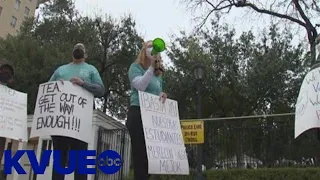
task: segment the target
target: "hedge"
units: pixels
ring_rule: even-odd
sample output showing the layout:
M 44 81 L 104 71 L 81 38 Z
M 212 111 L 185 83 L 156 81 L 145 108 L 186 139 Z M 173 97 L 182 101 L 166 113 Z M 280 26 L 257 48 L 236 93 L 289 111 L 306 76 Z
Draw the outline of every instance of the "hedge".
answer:
M 320 180 L 320 168 L 267 168 L 265 169 L 245 169 L 223 170 L 211 170 L 204 172 L 205 179 L 208 180 Z M 190 176 L 177 176 L 165 175 L 167 176 L 161 175 L 152 175 L 150 180 L 195 180 L 195 173 L 191 172 Z M 133 180 L 133 173 L 131 172 L 129 176 L 126 180 Z

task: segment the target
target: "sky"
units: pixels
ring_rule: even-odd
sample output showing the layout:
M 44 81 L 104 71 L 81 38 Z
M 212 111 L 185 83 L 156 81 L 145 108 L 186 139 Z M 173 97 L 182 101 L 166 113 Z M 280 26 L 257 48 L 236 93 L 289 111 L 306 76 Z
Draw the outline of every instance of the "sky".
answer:
M 186 3 L 181 3 L 185 0 L 133 0 L 74 0 L 76 9 L 80 12 L 81 15 L 90 17 L 110 15 L 114 18 L 119 19 L 125 15 L 131 15 L 136 22 L 139 35 L 143 37 L 145 41 L 159 37 L 165 40 L 168 46 L 169 45 L 171 35 L 179 35 L 181 31 L 186 31 L 189 35 L 200 24 L 201 20 L 195 18 L 200 17 L 204 17 L 206 12 L 205 9 L 201 9 L 196 12 L 191 11 L 191 9 L 186 7 Z M 235 28 L 237 36 L 240 36 L 242 32 L 252 30 L 255 35 L 259 35 L 263 29 L 268 28 L 268 26 L 271 22 L 271 16 L 258 14 L 259 13 L 248 13 L 248 9 L 244 8 L 233 8 L 228 14 L 223 16 L 222 21 Z M 302 28 L 294 24 L 291 29 L 295 35 L 293 41 L 294 45 L 302 41 L 307 42 L 306 31 Z M 170 64 L 170 60 L 165 53 L 161 53 L 166 64 Z M 259 3 L 264 4 L 270 4 L 270 0 L 259 0 Z M 320 21 L 320 17 L 318 16 L 316 23 Z M 280 27 L 284 27 L 282 21 Z
M 159 1 L 151 0 L 82 0 L 76 0 L 75 5 L 79 12 L 83 15 L 94 17 L 94 16 L 107 14 L 112 16 L 114 18 L 119 18 L 125 15 L 131 14 L 136 22 L 138 31 L 145 40 L 151 40 L 157 37 L 163 38 L 166 42 L 170 42 L 170 35 L 174 34 L 178 35 L 183 30 L 190 34 L 194 29 L 201 22 L 195 18 L 201 16 L 201 14 L 197 12 L 193 12 L 187 8 L 185 4 L 181 3 L 181 0 L 163 0 Z M 258 32 L 265 28 L 266 24 L 270 23 L 270 19 L 266 16 L 253 19 L 249 17 L 244 9 L 240 8 L 234 8 L 228 16 L 224 16 L 224 21 L 236 28 L 236 32 L 240 35 L 244 31 L 253 30 L 254 32 Z M 164 59 L 166 64 L 170 62 L 169 58 L 163 52 Z
M 186 13 L 185 9 L 181 8 L 177 0 L 163 0 L 159 1 L 149 0 L 86 0 L 76 0 L 75 3 L 77 9 L 84 15 L 95 16 L 93 15 L 97 14 L 101 15 L 106 14 L 112 15 L 112 17 L 117 18 L 122 17 L 120 16 L 131 14 L 137 23 L 137 27 L 140 33 L 146 40 L 153 39 L 157 37 L 160 37 L 168 41 L 168 34 L 175 32 L 179 32 L 179 30 L 183 30 L 192 25 L 190 22 L 191 18 L 191 14 Z
M 106 14 L 110 15 L 114 18 L 119 18 L 125 15 L 132 15 L 136 22 L 139 34 L 143 37 L 145 41 L 153 39 L 159 37 L 165 40 L 166 44 L 169 40 L 170 34 L 177 34 L 182 30 L 191 31 L 192 29 L 187 27 L 193 27 L 191 13 L 187 12 L 185 8 L 181 8 L 181 6 L 177 0 L 163 0 L 159 1 L 151 0 L 87 0 L 76 0 L 75 3 L 76 7 L 80 12 L 81 14 L 94 17 L 97 14 L 101 15 Z M 166 64 L 170 64 L 169 58 L 167 57 L 165 53 L 162 53 L 164 60 Z
M 184 30 L 190 33 L 193 29 L 193 28 L 199 24 L 199 19 L 197 22 L 194 18 L 201 15 L 198 13 L 194 13 L 189 9 L 179 0 L 163 0 L 159 1 L 151 0 L 134 0 L 136 1 L 128 0 L 76 0 L 75 3 L 76 7 L 82 15 L 93 16 L 97 14 L 101 15 L 106 14 L 112 15 L 112 17 L 117 18 L 127 14 L 131 14 L 137 22 L 137 27 L 142 36 L 147 40 L 159 37 L 163 38 L 168 41 L 170 34 L 177 34 L 179 31 Z M 267 18 L 259 19 L 258 24 L 249 22 L 250 20 L 243 18 L 245 11 L 239 8 L 235 8 L 227 17 L 225 21 L 236 27 L 239 32 L 248 30 L 253 28 L 258 29 L 260 24 L 261 28 L 264 24 L 269 22 Z
M 167 43 L 170 42 L 170 35 L 178 35 L 183 30 L 188 33 L 192 33 L 194 29 L 201 21 L 195 18 L 203 15 L 198 12 L 193 12 L 184 5 L 181 0 L 162 0 L 160 1 L 150 0 L 81 0 L 75 0 L 75 6 L 82 15 L 93 17 L 97 15 L 102 15 L 107 14 L 117 19 L 125 15 L 131 14 L 136 21 L 139 34 L 143 37 L 145 41 L 159 37 L 164 39 Z M 257 13 L 252 16 L 252 12 L 248 14 L 246 9 L 242 8 L 233 8 L 228 15 L 223 16 L 223 21 L 234 27 L 236 30 L 237 35 L 239 35 L 244 31 L 252 30 L 256 35 L 269 25 L 271 21 L 270 16 L 263 15 L 257 16 Z M 296 28 L 295 34 L 297 34 L 293 40 L 296 43 L 306 40 L 305 30 Z M 166 64 L 170 63 L 169 58 L 163 53 L 164 60 Z M 264 2 L 268 0 L 260 0 Z

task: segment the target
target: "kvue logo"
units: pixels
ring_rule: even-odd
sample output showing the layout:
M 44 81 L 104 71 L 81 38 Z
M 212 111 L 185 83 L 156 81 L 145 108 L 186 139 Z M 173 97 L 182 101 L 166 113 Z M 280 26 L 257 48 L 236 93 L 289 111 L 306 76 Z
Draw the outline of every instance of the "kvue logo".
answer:
M 89 157 L 96 157 L 96 150 L 82 150 L 76 151 L 70 150 L 69 152 L 68 167 L 61 167 L 60 161 L 61 159 L 61 152 L 59 151 L 45 150 L 41 158 L 40 162 L 37 161 L 36 155 L 33 150 L 19 150 L 12 156 L 12 150 L 6 150 L 4 154 L 4 174 L 12 174 L 12 167 L 16 170 L 18 174 L 26 174 L 26 172 L 23 168 L 19 162 L 22 156 L 26 153 L 30 162 L 32 169 L 35 174 L 44 174 L 45 170 L 47 166 L 50 162 L 50 157 L 53 151 L 53 170 L 60 174 L 71 174 L 78 167 L 80 174 L 96 174 L 96 168 L 94 167 L 88 168 L 87 165 L 97 165 L 102 172 L 106 174 L 113 174 L 119 171 L 122 165 L 122 161 L 121 157 L 117 152 L 112 150 L 108 150 L 103 152 L 96 158 L 86 158 Z

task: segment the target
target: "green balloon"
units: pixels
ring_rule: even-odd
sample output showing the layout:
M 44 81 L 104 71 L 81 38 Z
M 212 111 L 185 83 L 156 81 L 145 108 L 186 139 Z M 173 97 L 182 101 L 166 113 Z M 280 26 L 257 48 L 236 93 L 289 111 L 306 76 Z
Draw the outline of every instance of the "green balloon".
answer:
M 157 38 L 153 40 L 153 44 L 152 55 L 155 55 L 165 50 L 165 43 L 161 38 Z

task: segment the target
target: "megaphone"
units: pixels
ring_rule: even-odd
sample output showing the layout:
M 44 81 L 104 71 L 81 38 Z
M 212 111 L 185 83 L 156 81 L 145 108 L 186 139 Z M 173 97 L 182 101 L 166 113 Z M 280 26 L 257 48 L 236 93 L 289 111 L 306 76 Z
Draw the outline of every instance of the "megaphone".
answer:
M 159 53 L 164 51 L 166 47 L 165 48 L 165 43 L 161 38 L 157 38 L 153 40 L 153 47 L 151 53 L 151 55 L 155 55 Z

